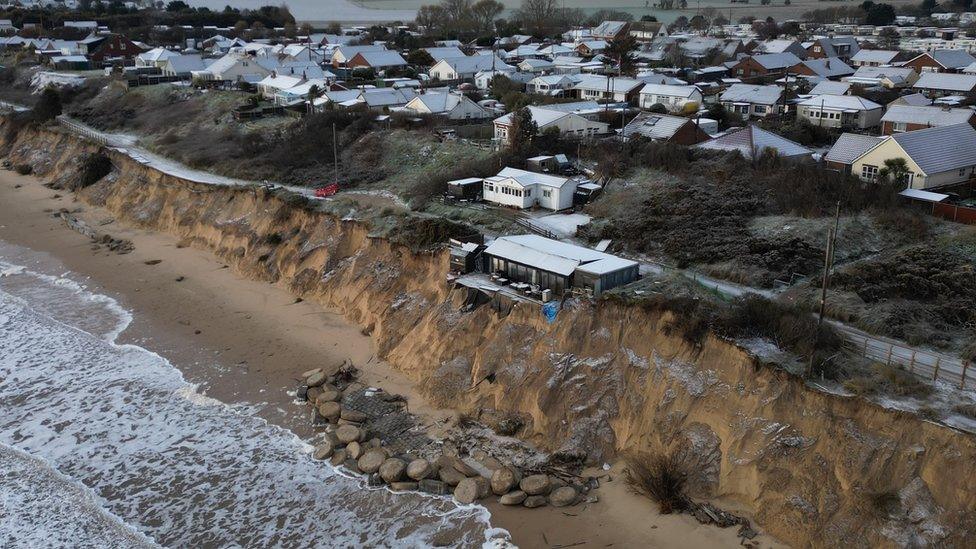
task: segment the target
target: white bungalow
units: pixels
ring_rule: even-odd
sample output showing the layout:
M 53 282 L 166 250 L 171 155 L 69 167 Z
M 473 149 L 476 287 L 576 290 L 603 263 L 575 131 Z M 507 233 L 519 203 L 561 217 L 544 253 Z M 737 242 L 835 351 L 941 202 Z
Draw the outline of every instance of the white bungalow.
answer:
M 425 93 L 415 97 L 405 105 L 403 109 L 419 114 L 427 114 L 443 116 L 451 120 L 475 120 L 488 118 L 491 114 L 479 105 L 463 95 L 448 93 Z
M 688 85 L 644 84 L 639 93 L 639 107 L 648 109 L 658 104 L 663 105 L 668 111 L 673 113 L 680 112 L 687 108 L 695 109 L 702 104 L 703 96 L 701 92 L 696 86 Z
M 483 185 L 482 194 L 485 201 L 521 209 L 529 209 L 537 206 L 542 208 L 559 211 L 572 207 L 577 181 L 568 178 L 532 172 L 506 167 L 496 175 L 485 179 Z

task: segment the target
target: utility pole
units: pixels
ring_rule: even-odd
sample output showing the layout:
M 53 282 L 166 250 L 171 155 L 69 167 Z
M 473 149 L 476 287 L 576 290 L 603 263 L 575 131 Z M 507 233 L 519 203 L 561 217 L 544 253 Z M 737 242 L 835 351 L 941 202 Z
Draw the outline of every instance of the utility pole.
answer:
M 332 124 L 333 141 L 334 163 L 334 183 L 337 184 L 339 183 L 339 171 L 337 151 L 337 141 L 336 126 L 334 121 Z
M 827 295 L 830 279 L 830 273 L 833 265 L 835 248 L 837 234 L 839 230 L 840 204 L 839 200 L 836 205 L 834 226 L 828 229 L 827 248 L 825 252 L 824 272 L 822 279 L 822 286 L 817 327 L 814 336 L 814 340 L 806 373 L 807 378 L 811 377 L 813 373 L 814 361 L 814 356 L 819 343 L 820 335 L 825 315 Z

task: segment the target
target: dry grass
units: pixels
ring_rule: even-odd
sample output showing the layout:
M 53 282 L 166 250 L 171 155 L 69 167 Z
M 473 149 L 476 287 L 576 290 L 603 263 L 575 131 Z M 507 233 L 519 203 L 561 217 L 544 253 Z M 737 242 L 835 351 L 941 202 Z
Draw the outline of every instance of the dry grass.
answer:
M 688 508 L 690 502 L 685 493 L 685 487 L 687 480 L 687 474 L 684 469 L 684 465 L 676 455 L 661 455 L 633 454 L 625 458 L 627 467 L 625 471 L 626 481 L 635 492 L 650 498 L 657 503 L 662 514 L 668 514 L 682 511 Z
M 886 394 L 923 399 L 929 396 L 933 391 L 932 387 L 909 372 L 898 366 L 893 366 L 877 363 L 871 367 L 869 374 L 848 379 L 843 384 L 845 389 L 859 395 Z

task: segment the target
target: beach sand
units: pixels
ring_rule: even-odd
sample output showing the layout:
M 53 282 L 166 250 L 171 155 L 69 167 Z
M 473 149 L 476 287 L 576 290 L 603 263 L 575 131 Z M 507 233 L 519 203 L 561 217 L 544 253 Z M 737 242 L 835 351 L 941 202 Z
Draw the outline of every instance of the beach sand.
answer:
M 254 413 L 307 439 L 313 436 L 308 408 L 291 398 L 301 372 L 320 366 L 331 368 L 348 359 L 361 370 L 363 382 L 408 397 L 411 412 L 424 417 L 424 423 L 448 426 L 457 419 L 454 411 L 432 408 L 417 393 L 408 379 L 377 358 L 372 340 L 337 313 L 308 302 L 299 302 L 285 290 L 272 284 L 244 279 L 208 252 L 180 246 L 173 236 L 120 225 L 107 211 L 80 203 L 70 193 L 47 189 L 35 178 L 0 170 L 0 240 L 52 255 L 94 291 L 111 295 L 134 314 L 134 320 L 119 342 L 137 344 L 167 358 L 207 395 L 231 404 L 253 405 Z M 507 529 L 520 547 L 739 547 L 735 528 L 724 529 L 701 525 L 688 515 L 660 515 L 650 501 L 628 492 L 617 464 L 594 493 L 601 499 L 598 503 L 559 509 L 507 508 L 487 499 L 494 526 Z M 103 248 L 94 251 L 90 239 L 72 230 L 50 213 L 62 209 L 81 209 L 77 216 L 102 232 L 133 241 L 135 251 L 122 256 Z M 756 539 L 761 547 L 782 546 L 764 535 Z

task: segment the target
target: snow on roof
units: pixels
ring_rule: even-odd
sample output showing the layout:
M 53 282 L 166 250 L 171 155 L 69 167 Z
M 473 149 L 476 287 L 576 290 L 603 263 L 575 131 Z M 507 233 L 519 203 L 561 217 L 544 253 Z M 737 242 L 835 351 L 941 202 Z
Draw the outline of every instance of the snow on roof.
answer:
M 889 106 L 899 105 L 927 106 L 932 104 L 932 100 L 920 93 L 914 93 L 912 94 L 902 96 L 890 103 Z
M 162 61 L 179 55 L 179 54 L 161 47 L 157 47 L 147 52 L 142 53 L 137 56 L 138 59 L 149 62 Z
M 948 108 L 929 106 L 892 105 L 882 118 L 882 122 L 897 122 L 917 124 L 931 126 L 943 126 L 966 122 L 975 115 L 971 108 Z
M 477 55 L 473 56 L 455 57 L 441 59 L 438 63 L 445 63 L 451 67 L 455 72 L 463 74 L 468 73 L 475 73 L 479 71 L 493 69 L 498 70 L 515 69 L 512 66 L 507 64 L 496 56 L 488 55 Z
M 556 188 L 561 188 L 571 181 L 571 179 L 557 176 L 528 171 L 509 167 L 504 167 L 497 175 L 490 178 L 495 180 L 512 179 L 516 181 L 523 186 L 537 185 Z
M 755 126 L 748 126 L 739 130 L 728 133 L 715 139 L 698 144 L 696 147 L 705 149 L 727 151 L 739 151 L 746 159 L 751 159 L 768 148 L 775 150 L 782 157 L 792 157 L 807 156 L 814 152 L 799 144 L 768 131 L 759 128 Z
M 874 63 L 890 63 L 900 52 L 896 50 L 871 50 L 861 49 L 851 57 L 851 62 Z
M 613 37 L 623 31 L 627 24 L 625 21 L 604 21 L 597 26 L 591 29 L 591 34 L 594 36 Z
M 754 85 L 750 84 L 736 83 L 731 86 L 724 92 L 720 95 L 720 101 L 725 102 L 743 102 L 756 104 L 769 105 L 777 103 L 780 99 L 784 89 L 774 85 Z
M 852 81 L 865 80 L 879 80 L 888 79 L 895 83 L 905 82 L 913 74 L 914 69 L 907 67 L 876 67 L 862 66 L 857 69 L 854 74 L 844 80 Z
M 642 95 L 661 95 L 666 96 L 687 98 L 700 91 L 696 86 L 686 85 L 650 84 L 645 84 L 639 93 Z
M 445 58 L 462 57 L 466 55 L 457 47 L 450 46 L 446 47 L 428 47 L 422 49 L 432 57 L 435 63 Z
M 643 81 L 631 78 L 621 77 L 609 77 L 592 74 L 582 75 L 580 80 L 573 88 L 581 90 L 592 90 L 605 91 L 609 89 L 612 93 L 620 92 L 627 93 L 644 84 Z
M 808 68 L 818 76 L 825 78 L 837 77 L 854 74 L 855 70 L 838 58 L 807 59 L 801 63 Z
M 485 180 L 482 178 L 472 177 L 470 178 L 466 178 L 455 180 L 450 181 L 446 184 L 453 186 L 461 186 L 474 184 L 478 183 L 479 184 Z
M 169 58 L 166 62 L 166 66 L 172 71 L 178 73 L 183 73 L 207 69 L 207 65 L 200 55 L 180 55 L 178 56 Z
M 909 188 L 900 192 L 899 195 L 907 198 L 924 201 L 933 202 L 940 202 L 950 197 L 946 194 L 945 194 L 922 190 Z
M 381 51 L 362 51 L 357 54 L 363 58 L 370 67 L 381 67 L 402 66 L 408 64 L 398 52 L 383 50 Z
M 963 74 L 924 72 L 912 87 L 922 89 L 930 89 L 968 92 L 976 88 L 976 75 L 972 74 Z
M 577 269 L 596 274 L 604 274 L 636 266 L 636 262 L 587 248 L 549 239 L 536 235 L 518 235 L 500 237 L 490 244 L 484 253 L 503 258 L 525 265 L 569 277 Z
M 667 115 L 641 112 L 624 127 L 620 134 L 624 137 L 631 137 L 635 135 L 640 135 L 652 139 L 669 139 L 682 127 L 689 122 L 688 118 Z
M 976 61 L 976 59 L 965 50 L 957 49 L 937 49 L 928 53 L 939 64 L 946 68 L 953 69 L 963 69 Z
M 852 164 L 855 159 L 859 157 L 864 153 L 873 148 L 885 138 L 860 134 L 848 133 L 843 133 L 825 155 L 825 160 L 845 164 Z
M 887 139 L 894 139 L 927 176 L 976 165 L 976 130 L 967 123 L 949 125 L 896 134 Z
M 795 65 L 801 63 L 801 59 L 794 54 L 789 52 L 784 52 L 780 53 L 773 53 L 756 55 L 751 58 L 765 69 L 778 69 L 790 67 Z
M 847 82 L 840 82 L 825 80 L 823 80 L 811 89 L 809 93 L 812 95 L 822 95 L 826 94 L 835 95 L 845 95 L 851 89 L 851 84 Z
M 819 95 L 803 100 L 797 105 L 835 110 L 872 110 L 884 108 L 880 105 L 869 100 L 858 96 L 844 95 Z

